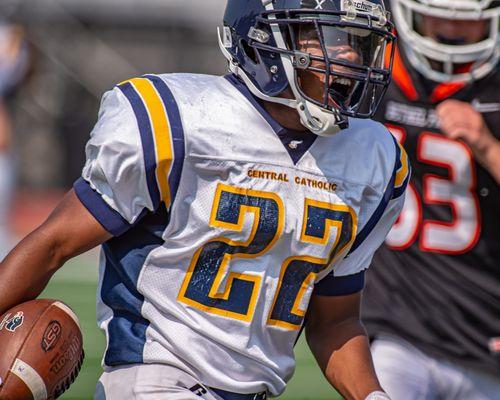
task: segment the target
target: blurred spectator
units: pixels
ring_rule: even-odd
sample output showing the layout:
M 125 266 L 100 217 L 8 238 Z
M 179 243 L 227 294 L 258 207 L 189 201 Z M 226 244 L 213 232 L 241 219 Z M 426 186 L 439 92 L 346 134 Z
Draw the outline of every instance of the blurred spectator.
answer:
M 24 32 L 21 26 L 11 25 L 5 22 L 0 22 L 0 256 L 3 256 L 10 248 L 12 240 L 9 233 L 8 224 L 8 217 L 12 192 L 13 176 L 13 168 L 10 150 L 12 131 L 12 126 L 7 103 L 8 98 L 12 95 L 18 85 L 22 80 L 25 75 L 28 68 L 28 53 L 26 44 L 24 40 Z
M 392 84 L 377 117 L 386 123 L 408 152 L 414 170 L 401 216 L 374 259 L 375 268 L 370 269 L 365 290 L 363 319 L 372 338 L 374 363 L 382 386 L 393 399 L 418 400 L 450 399 L 479 400 L 500 399 L 500 246 L 500 215 L 498 209 L 500 198 L 500 86 L 498 26 L 500 1 L 429 2 L 422 0 L 392 0 L 392 6 L 401 44 L 395 59 Z

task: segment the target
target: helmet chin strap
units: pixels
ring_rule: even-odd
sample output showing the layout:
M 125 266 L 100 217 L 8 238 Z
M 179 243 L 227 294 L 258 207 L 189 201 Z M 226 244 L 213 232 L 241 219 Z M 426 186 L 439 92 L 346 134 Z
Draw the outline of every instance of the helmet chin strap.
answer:
M 342 129 L 341 125 L 341 118 L 339 112 L 329 112 L 305 99 L 300 94 L 295 84 L 293 66 L 291 60 L 287 57 L 282 56 L 282 60 L 289 83 L 295 98 L 296 99 L 289 99 L 269 96 L 261 92 L 258 88 L 239 65 L 235 63 L 232 56 L 227 49 L 222 41 L 220 29 L 217 27 L 219 47 L 222 53 L 229 62 L 229 70 L 242 79 L 253 95 L 263 100 L 284 105 L 294 109 L 298 112 L 301 124 L 313 133 L 319 136 L 331 136 L 337 133 Z
M 342 129 L 339 116 L 333 113 L 328 113 L 320 107 L 304 99 L 303 102 L 299 102 L 297 109 L 302 124 L 313 133 L 319 136 L 331 136 L 337 133 Z

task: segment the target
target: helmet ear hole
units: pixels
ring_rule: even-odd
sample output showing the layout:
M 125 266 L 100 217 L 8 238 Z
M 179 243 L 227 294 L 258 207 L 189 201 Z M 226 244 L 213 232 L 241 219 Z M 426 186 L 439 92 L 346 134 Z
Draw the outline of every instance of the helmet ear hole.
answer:
M 259 58 L 255 49 L 249 45 L 247 41 L 242 39 L 240 41 L 240 46 L 241 48 L 244 52 L 246 56 L 252 60 L 255 64 L 259 64 Z

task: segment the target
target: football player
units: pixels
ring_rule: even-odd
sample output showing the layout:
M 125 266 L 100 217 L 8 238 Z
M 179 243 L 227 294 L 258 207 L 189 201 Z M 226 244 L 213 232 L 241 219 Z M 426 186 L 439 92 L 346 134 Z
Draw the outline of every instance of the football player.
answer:
M 104 96 L 98 120 L 86 149 L 87 159 L 82 176 L 48 220 L 17 247 L 0 266 L 0 310 L 38 295 L 56 269 L 68 258 L 102 243 L 98 308 L 99 323 L 107 338 L 104 371 L 96 390 L 95 399 L 262 399 L 282 393 L 294 370 L 293 346 L 303 326 L 311 349 L 328 380 L 348 399 L 386 399 L 374 372 L 365 331 L 358 318 L 365 270 L 401 210 L 410 167 L 405 153 L 384 126 L 370 120 L 389 82 L 390 68 L 384 68 L 384 56 L 395 38 L 382 1 L 228 0 L 219 46 L 229 61 L 230 75 L 223 77 L 183 74 L 148 75 L 123 82 Z
M 393 81 L 378 113 L 378 119 L 384 121 L 408 151 L 414 170 L 402 214 L 387 239 L 386 244 L 374 257 L 374 267 L 370 272 L 364 299 L 363 317 L 370 335 L 375 338 L 372 349 L 377 373 L 385 390 L 394 398 L 415 399 L 500 399 L 500 230 L 498 205 L 500 201 L 500 75 L 498 67 L 500 48 L 498 36 L 500 9 L 500 1 L 449 1 L 395 0 L 391 3 L 397 31 L 401 40 L 394 64 Z

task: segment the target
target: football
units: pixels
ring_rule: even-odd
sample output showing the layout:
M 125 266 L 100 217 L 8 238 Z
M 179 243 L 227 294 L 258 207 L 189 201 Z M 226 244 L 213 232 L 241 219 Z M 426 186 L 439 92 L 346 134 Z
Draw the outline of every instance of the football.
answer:
M 81 367 L 84 355 L 82 343 L 82 335 L 77 316 L 68 306 L 57 300 L 40 299 L 23 303 L 12 308 L 0 316 L 0 400 L 37 400 L 54 399 L 60 396 L 74 381 Z

